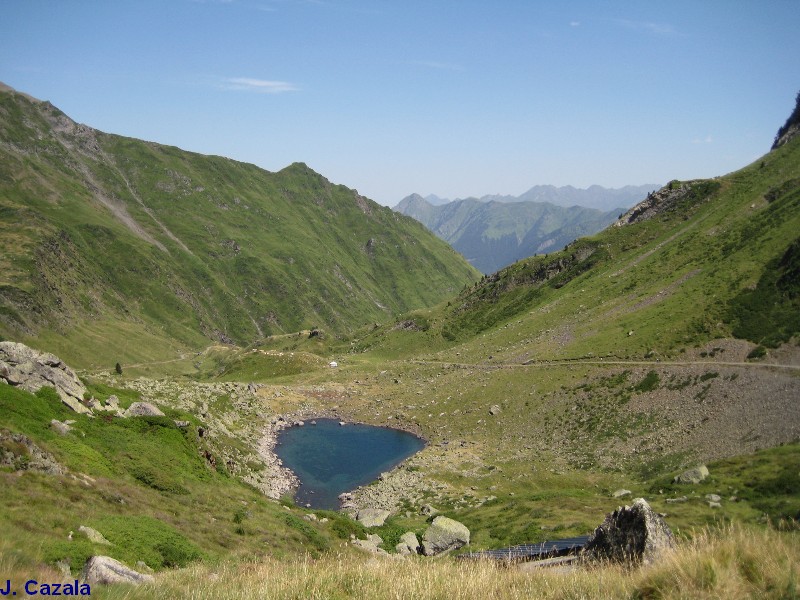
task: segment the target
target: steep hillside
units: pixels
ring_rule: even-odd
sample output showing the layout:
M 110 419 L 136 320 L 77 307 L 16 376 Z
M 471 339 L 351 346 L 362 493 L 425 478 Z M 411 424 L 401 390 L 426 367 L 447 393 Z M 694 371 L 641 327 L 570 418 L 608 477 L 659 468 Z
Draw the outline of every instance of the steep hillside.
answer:
M 603 213 L 598 210 L 576 206 L 565 208 L 548 203 L 527 201 L 523 202 L 481 201 L 473 199 L 459 200 L 435 207 L 418 195 L 411 195 L 396 206 L 395 210 L 418 220 L 467 258 L 469 262 L 484 273 L 492 273 L 522 258 L 554 251 L 581 236 L 595 233 L 614 221 L 621 209 Z
M 461 480 L 462 486 L 477 485 L 476 499 L 508 477 L 524 478 L 543 468 L 588 473 L 597 469 L 649 475 L 797 440 L 800 435 L 800 415 L 795 408 L 800 392 L 800 295 L 797 263 L 800 225 L 800 140 L 794 139 L 738 172 L 714 179 L 670 183 L 624 215 L 614 226 L 547 256 L 528 258 L 483 279 L 440 308 L 405 315 L 399 323 L 365 332 L 352 349 L 383 360 L 395 360 L 385 378 L 413 384 L 391 388 L 379 377 L 361 383 L 375 386 L 368 394 L 381 399 L 360 413 L 390 423 L 398 419 L 415 421 L 431 439 L 450 446 L 426 464 L 456 486 L 459 479 L 453 473 L 471 462 L 476 473 L 485 473 L 487 485 Z M 485 465 L 502 466 L 505 475 L 495 477 Z
M 455 299 L 441 317 L 440 326 L 443 337 L 460 341 L 522 317 L 515 331 L 527 331 L 515 345 L 521 360 L 539 357 L 575 358 L 589 356 L 641 357 L 648 352 L 674 356 L 687 347 L 720 337 L 738 337 L 773 347 L 800 332 L 796 319 L 798 311 L 797 249 L 800 214 L 800 144 L 793 140 L 740 171 L 715 179 L 672 183 L 645 199 L 604 232 L 571 243 L 564 251 L 525 260 L 484 278 Z
M 318 327 L 333 334 L 443 300 L 476 278 L 476 273 L 459 255 L 413 220 L 401 216 L 340 185 L 335 185 L 303 164 L 294 164 L 276 173 L 220 157 L 198 155 L 174 148 L 104 133 L 76 123 L 52 105 L 6 89 L 0 95 L 0 336 L 16 339 L 34 339 L 80 365 L 99 361 L 167 358 L 177 350 L 205 346 L 210 340 L 248 344 L 272 334 Z

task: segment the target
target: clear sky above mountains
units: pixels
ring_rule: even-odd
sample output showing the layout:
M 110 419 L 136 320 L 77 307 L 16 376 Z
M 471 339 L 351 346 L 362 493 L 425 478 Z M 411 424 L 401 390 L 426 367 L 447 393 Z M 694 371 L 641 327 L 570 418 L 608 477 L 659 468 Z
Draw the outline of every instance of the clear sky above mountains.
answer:
M 144 0 L 96 1 L 4 0 L 0 5 L 0 82 L 55 104 L 77 120 L 106 131 L 251 162 L 273 171 L 300 160 L 335 182 L 345 184 L 382 203 L 392 205 L 411 192 L 452 197 L 521 193 L 536 184 L 614 187 L 725 174 L 766 153 L 778 128 L 790 113 L 800 86 L 800 4 L 795 0 L 547 2 L 520 0 Z

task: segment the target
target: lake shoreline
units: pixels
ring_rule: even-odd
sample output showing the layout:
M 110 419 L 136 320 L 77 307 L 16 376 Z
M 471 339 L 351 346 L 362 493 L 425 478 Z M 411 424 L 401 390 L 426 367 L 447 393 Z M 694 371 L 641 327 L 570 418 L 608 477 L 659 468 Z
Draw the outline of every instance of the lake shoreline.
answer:
M 281 432 L 292 427 L 314 427 L 310 422 L 319 419 L 327 419 L 345 423 L 345 427 L 349 425 L 361 425 L 403 432 L 415 436 L 422 444 L 421 449 L 397 463 L 388 472 L 392 473 L 400 469 L 407 460 L 428 446 L 430 442 L 418 432 L 418 428 L 398 423 L 399 426 L 378 425 L 358 419 L 351 419 L 337 410 L 301 410 L 273 416 L 264 428 L 256 448 L 259 456 L 268 468 L 268 480 L 264 494 L 273 499 L 278 500 L 290 494 L 293 500 L 301 482 L 297 474 L 284 464 L 277 452 L 278 439 Z M 342 493 L 340 497 L 338 510 L 347 510 L 351 512 L 355 508 L 352 504 L 353 495 L 370 483 L 369 482 Z

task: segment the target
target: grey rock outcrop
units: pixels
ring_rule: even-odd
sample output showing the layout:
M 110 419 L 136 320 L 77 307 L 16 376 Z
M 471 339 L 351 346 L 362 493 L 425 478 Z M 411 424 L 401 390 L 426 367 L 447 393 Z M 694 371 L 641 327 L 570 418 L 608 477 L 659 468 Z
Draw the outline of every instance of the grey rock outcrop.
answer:
M 437 516 L 425 532 L 422 539 L 423 554 L 427 556 L 437 555 L 457 549 L 469 543 L 470 537 L 470 532 L 468 528 L 461 523 L 452 519 L 442 516 Z
M 381 555 L 389 555 L 386 551 L 378 547 L 384 542 L 381 537 L 375 534 L 369 534 L 366 540 L 356 539 L 351 542 L 353 546 L 369 553 Z
M 365 527 L 378 527 L 383 525 L 386 519 L 390 515 L 390 511 L 381 509 L 368 508 L 359 510 L 356 519 L 359 522 Z
M 147 402 L 134 402 L 129 407 L 124 414 L 125 417 L 138 416 L 165 416 L 163 412 L 158 407 L 151 403 Z
M 55 460 L 53 456 L 41 449 L 29 438 L 22 434 L 10 432 L 6 430 L 0 430 L 0 466 L 7 466 L 16 471 L 26 470 L 37 471 L 53 475 L 63 475 L 67 470 Z
M 696 484 L 702 482 L 709 474 L 708 468 L 703 464 L 682 473 L 674 478 L 674 483 L 685 484 Z
M 78 530 L 80 532 L 84 534 L 88 538 L 90 542 L 103 545 L 112 545 L 100 532 L 90 527 L 85 526 L 81 525 Z
M 785 123 L 778 131 L 771 149 L 774 150 L 786 144 L 796 137 L 800 136 L 800 92 L 798 92 L 794 109 L 792 113 Z
M 40 352 L 20 343 L 6 341 L 0 343 L 0 379 L 13 386 L 18 386 L 25 390 L 33 393 L 45 386 L 53 386 L 63 402 L 75 412 L 86 414 L 91 413 L 90 409 L 81 404 L 86 389 L 73 370 L 53 354 Z
M 619 508 L 609 515 L 590 537 L 583 551 L 583 558 L 589 560 L 609 560 L 615 562 L 631 562 L 649 564 L 655 562 L 666 552 L 674 548 L 674 539 L 671 531 L 661 516 L 654 512 L 643 498 L 634 499 L 633 505 Z
M 51 428 L 61 435 L 66 435 L 72 430 L 71 426 L 70 426 L 72 422 L 63 422 L 56 419 L 52 419 L 50 423 Z
M 128 567 L 122 563 L 108 556 L 92 556 L 87 561 L 81 573 L 80 580 L 91 585 L 102 584 L 128 583 L 137 585 L 145 583 L 152 583 L 155 581 L 152 575 L 140 573 Z
M 403 534 L 395 548 L 399 555 L 415 555 L 421 552 L 421 547 L 418 538 L 414 532 L 409 531 Z

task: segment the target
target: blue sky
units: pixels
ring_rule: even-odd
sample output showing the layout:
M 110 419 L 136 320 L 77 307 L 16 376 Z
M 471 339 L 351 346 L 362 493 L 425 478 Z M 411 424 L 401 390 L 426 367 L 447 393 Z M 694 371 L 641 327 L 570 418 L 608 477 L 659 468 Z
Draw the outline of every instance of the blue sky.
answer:
M 777 130 L 791 112 L 800 84 L 800 5 L 798 0 L 587 1 L 452 0 L 1 0 L 0 5 L 0 81 L 58 106 L 74 119 L 102 130 L 250 162 L 274 171 L 300 160 L 336 183 L 342 183 L 383 204 L 393 205 L 412 191 L 452 198 L 496 193 L 517 195 L 536 184 L 613 187 L 719 175 L 738 169 L 767 151 Z

